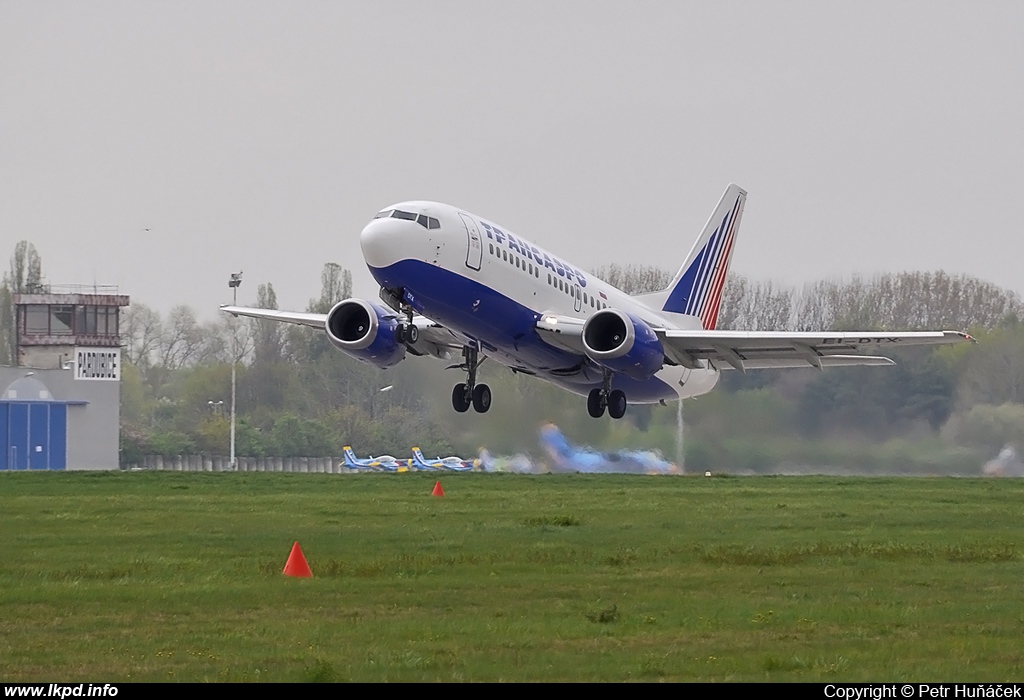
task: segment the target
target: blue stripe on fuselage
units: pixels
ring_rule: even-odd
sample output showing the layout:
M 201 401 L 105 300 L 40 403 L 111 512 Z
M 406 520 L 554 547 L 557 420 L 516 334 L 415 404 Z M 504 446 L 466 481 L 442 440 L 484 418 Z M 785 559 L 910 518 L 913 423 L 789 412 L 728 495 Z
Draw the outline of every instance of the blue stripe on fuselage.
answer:
M 407 259 L 383 268 L 368 267 L 371 273 L 381 287 L 406 290 L 406 300 L 420 313 L 443 326 L 456 330 L 481 342 L 485 353 L 509 366 L 536 372 L 538 376 L 575 393 L 586 394 L 590 389 L 601 385 L 602 371 L 584 357 L 556 348 L 541 340 L 535 328 L 541 314 L 470 278 L 422 261 Z M 637 403 L 677 398 L 676 391 L 655 376 L 641 382 L 616 373 L 611 386 L 625 391 L 628 400 Z M 581 366 L 582 370 L 570 376 L 557 376 L 549 373 Z

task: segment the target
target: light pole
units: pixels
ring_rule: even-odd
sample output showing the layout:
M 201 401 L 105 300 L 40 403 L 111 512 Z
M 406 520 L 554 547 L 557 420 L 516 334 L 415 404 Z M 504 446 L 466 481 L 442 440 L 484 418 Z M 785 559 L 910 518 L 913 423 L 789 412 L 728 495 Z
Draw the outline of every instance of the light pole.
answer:
M 389 385 L 384 387 L 377 390 L 377 391 L 370 395 L 370 417 L 371 421 L 376 419 L 375 413 L 376 396 L 387 392 L 393 389 L 393 385 Z
M 230 433 L 230 467 L 232 471 L 237 470 L 236 459 L 236 376 L 237 354 L 237 334 L 236 329 L 233 329 L 232 336 L 232 371 Z M 237 288 L 241 285 L 242 270 L 237 273 L 231 273 L 228 284 L 233 292 L 233 305 L 237 306 Z
M 677 442 L 676 446 L 677 454 L 677 462 L 681 471 L 685 473 L 684 456 L 684 432 L 683 409 L 683 400 L 679 398 L 677 412 Z

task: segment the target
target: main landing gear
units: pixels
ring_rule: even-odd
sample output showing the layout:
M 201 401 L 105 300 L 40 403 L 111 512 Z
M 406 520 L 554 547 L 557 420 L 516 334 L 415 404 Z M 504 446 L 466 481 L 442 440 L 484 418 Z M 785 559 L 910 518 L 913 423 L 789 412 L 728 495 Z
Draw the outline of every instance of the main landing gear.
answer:
M 627 404 L 625 393 L 620 389 L 611 390 L 611 383 L 612 373 L 605 369 L 601 388 L 592 389 L 588 396 L 588 411 L 591 417 L 598 418 L 602 416 L 606 407 L 611 418 L 619 419 L 624 416 Z
M 418 328 L 413 324 L 413 308 L 404 305 L 403 310 L 407 319 L 405 323 L 399 323 L 396 329 L 396 338 L 399 343 L 405 344 L 410 346 L 415 344 L 418 340 L 419 334 Z
M 486 413 L 491 406 L 491 393 L 487 384 L 476 384 L 477 370 L 484 360 L 479 359 L 479 353 L 476 346 L 465 346 L 463 349 L 464 363 L 457 366 L 468 371 L 468 382 L 460 383 L 455 386 L 452 393 L 452 402 L 454 410 L 461 413 L 466 412 L 471 405 L 479 413 Z

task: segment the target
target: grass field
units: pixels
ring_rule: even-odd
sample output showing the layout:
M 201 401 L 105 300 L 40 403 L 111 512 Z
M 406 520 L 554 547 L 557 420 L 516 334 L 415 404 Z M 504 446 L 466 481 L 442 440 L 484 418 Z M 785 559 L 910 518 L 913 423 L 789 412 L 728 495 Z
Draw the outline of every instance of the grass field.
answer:
M 322 475 L 318 474 L 144 473 L 0 473 L 0 679 L 7 681 L 295 681 L 544 680 L 731 681 L 1019 681 L 1024 675 L 1024 520 L 1024 480 L 779 477 L 737 478 L 464 474 L 443 477 L 447 498 L 429 496 L 436 477 L 419 474 Z M 291 579 L 280 573 L 296 539 L 306 553 L 315 578 Z

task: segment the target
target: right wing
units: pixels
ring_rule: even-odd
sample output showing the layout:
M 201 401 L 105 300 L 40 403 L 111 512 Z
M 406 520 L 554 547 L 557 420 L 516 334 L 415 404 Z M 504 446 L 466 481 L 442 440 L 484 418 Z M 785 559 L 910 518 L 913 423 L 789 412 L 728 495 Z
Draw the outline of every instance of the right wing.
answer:
M 221 305 L 220 310 L 237 317 L 243 316 L 261 319 L 265 319 L 295 324 L 316 328 L 325 331 L 327 314 L 303 312 L 293 312 L 226 305 Z
M 408 349 L 415 355 L 430 355 L 443 359 L 451 359 L 454 350 L 459 350 L 466 344 L 448 329 L 423 316 L 413 316 L 413 322 L 419 332 L 419 337 L 416 343 L 407 345 Z M 305 312 L 295 312 L 223 305 L 220 310 L 238 317 L 242 316 L 306 326 L 326 332 L 326 322 L 329 314 Z

